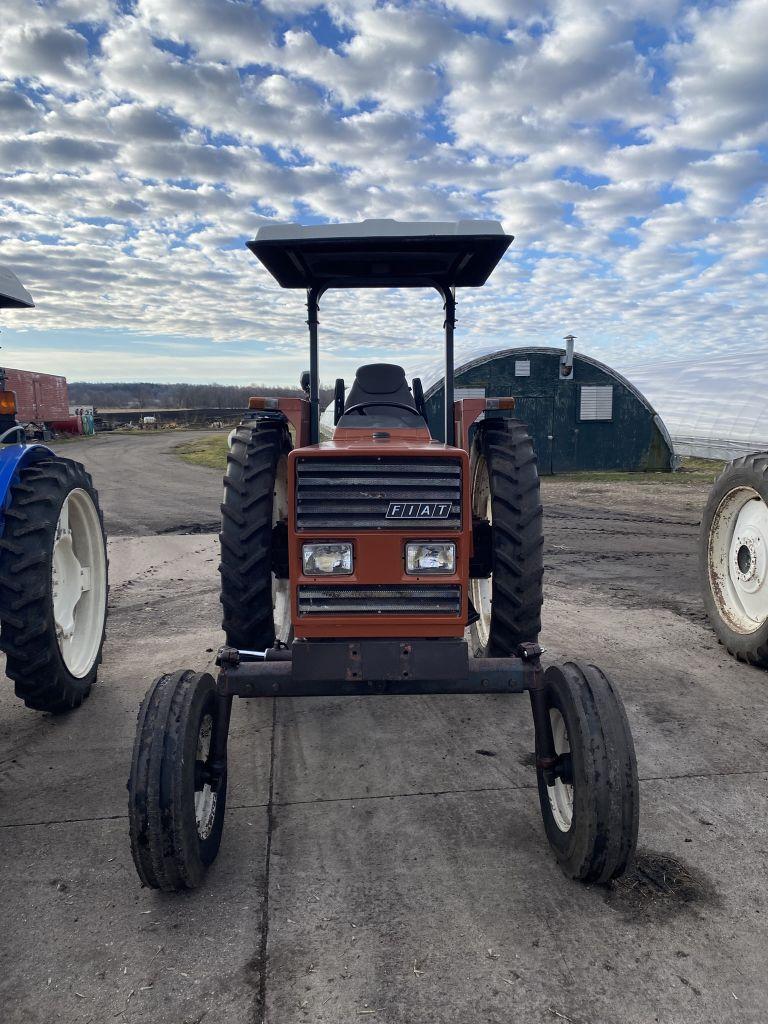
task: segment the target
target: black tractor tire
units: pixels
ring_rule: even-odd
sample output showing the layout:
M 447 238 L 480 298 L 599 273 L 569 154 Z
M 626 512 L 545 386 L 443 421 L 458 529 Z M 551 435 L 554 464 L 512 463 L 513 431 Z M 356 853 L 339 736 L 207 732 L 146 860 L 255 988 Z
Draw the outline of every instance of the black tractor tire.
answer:
M 214 793 L 209 786 L 207 812 L 199 828 L 196 816 L 195 796 L 204 792 L 198 744 L 202 729 L 215 729 L 218 715 L 223 713 L 211 674 L 181 671 L 159 677 L 150 688 L 140 707 L 129 778 L 129 825 L 132 856 L 142 885 L 168 892 L 197 888 L 219 852 L 225 816 L 227 783 L 226 769 Z
M 699 542 L 699 569 L 705 608 L 715 633 L 731 655 L 739 660 L 757 667 L 768 668 L 768 521 L 768 451 L 738 458 L 727 465 L 712 487 L 703 513 Z M 733 537 L 739 526 L 740 515 L 752 501 L 756 502 L 764 523 L 738 531 L 744 533 L 745 544 L 740 548 L 736 559 L 730 558 Z M 756 617 L 745 618 L 738 589 L 741 579 L 752 588 L 757 584 L 757 596 L 762 598 Z M 756 573 L 752 580 L 744 578 L 740 568 Z M 737 557 L 743 551 L 746 560 L 740 567 Z M 746 597 L 753 602 L 756 596 L 754 592 Z
M 9 504 L 5 511 L 5 527 L 0 543 L 0 648 L 6 653 L 6 673 L 14 681 L 16 694 L 31 709 L 60 714 L 78 707 L 87 698 L 96 679 L 104 642 L 108 590 L 106 540 L 98 497 L 90 476 L 80 463 L 45 453 L 35 458 L 20 469 L 16 483 L 12 485 Z M 95 515 L 92 525 L 103 556 L 103 574 L 99 606 L 103 621 L 94 620 L 94 655 L 82 674 L 73 674 L 65 662 L 59 644 L 53 606 L 53 556 L 59 518 L 66 499 L 75 490 L 84 491 Z
M 528 430 L 522 422 L 514 419 L 497 419 L 480 424 L 476 432 L 471 455 L 473 515 L 483 517 L 482 480 L 483 464 L 487 469 L 492 515 L 491 542 L 492 549 L 491 564 L 490 629 L 483 626 L 483 600 L 477 584 L 471 582 L 470 591 L 479 620 L 471 626 L 471 646 L 476 657 L 513 656 L 521 643 L 537 641 L 541 628 L 541 610 L 543 599 L 543 517 L 536 457 Z
M 605 883 L 622 875 L 630 864 L 636 850 L 639 816 L 639 787 L 633 739 L 622 701 L 610 679 L 597 667 L 570 662 L 560 666 L 550 666 L 544 675 L 545 699 L 553 724 L 557 754 L 562 755 L 565 749 L 558 749 L 558 726 L 564 733 L 570 751 L 562 761 L 563 774 L 549 788 L 542 768 L 536 769 L 541 810 L 547 837 L 561 867 L 571 877 L 589 883 Z M 561 807 L 569 784 L 571 788 L 570 827 L 567 814 L 560 814 L 560 824 L 553 805 Z
M 286 642 L 290 635 L 290 622 L 275 623 L 272 588 L 273 571 L 287 556 L 287 524 L 273 524 L 273 515 L 279 488 L 287 488 L 287 455 L 291 447 L 290 436 L 285 423 L 272 420 L 258 420 L 252 423 L 243 423 L 234 432 L 227 458 L 221 532 L 221 600 L 223 607 L 223 625 L 228 645 L 240 649 L 263 650 L 272 646 L 277 638 Z M 287 576 L 287 567 L 283 563 L 281 572 Z

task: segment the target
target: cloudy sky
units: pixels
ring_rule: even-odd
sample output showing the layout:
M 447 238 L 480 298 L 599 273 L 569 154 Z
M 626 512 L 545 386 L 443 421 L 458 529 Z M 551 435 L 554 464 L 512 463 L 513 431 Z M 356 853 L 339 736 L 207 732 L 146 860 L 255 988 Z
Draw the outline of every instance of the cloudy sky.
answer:
M 281 292 L 243 246 L 261 223 L 272 220 L 318 222 L 390 217 L 405 219 L 498 218 L 517 239 L 487 288 L 460 296 L 459 329 L 463 354 L 527 343 L 556 345 L 571 330 L 581 350 L 642 377 L 653 398 L 673 372 L 699 367 L 710 390 L 741 401 L 733 380 L 746 366 L 752 398 L 756 382 L 767 395 L 768 167 L 768 2 L 685 3 L 668 0 L 451 0 L 416 2 L 251 0 L 4 0 L 0 38 L 0 263 L 13 267 L 35 296 L 36 310 L 3 314 L 2 362 L 87 379 L 293 382 L 306 360 L 301 292 Z M 331 294 L 322 301 L 323 377 L 351 376 L 357 363 L 390 356 L 414 368 L 435 358 L 442 318 L 437 295 Z

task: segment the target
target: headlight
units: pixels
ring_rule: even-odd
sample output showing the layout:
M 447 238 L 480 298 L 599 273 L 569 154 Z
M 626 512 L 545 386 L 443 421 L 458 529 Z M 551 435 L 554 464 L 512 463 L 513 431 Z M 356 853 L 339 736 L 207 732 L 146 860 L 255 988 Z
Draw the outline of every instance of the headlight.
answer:
M 456 558 L 456 547 L 454 543 L 434 543 L 412 542 L 406 544 L 406 573 L 411 575 L 430 574 L 455 574 Z
M 353 555 L 352 544 L 347 542 L 339 543 L 311 543 L 302 545 L 303 573 L 306 575 L 350 575 L 353 571 Z

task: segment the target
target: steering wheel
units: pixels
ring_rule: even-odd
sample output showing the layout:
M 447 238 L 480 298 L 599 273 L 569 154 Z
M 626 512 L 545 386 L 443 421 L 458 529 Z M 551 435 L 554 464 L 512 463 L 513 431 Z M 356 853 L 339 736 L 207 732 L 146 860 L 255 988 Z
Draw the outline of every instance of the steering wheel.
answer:
M 366 402 L 362 403 L 358 403 L 344 410 L 344 415 L 355 413 L 362 415 L 366 415 L 364 410 L 371 407 L 383 407 L 400 409 L 408 412 L 415 416 L 421 418 L 421 414 L 414 408 L 401 403 L 387 402 Z

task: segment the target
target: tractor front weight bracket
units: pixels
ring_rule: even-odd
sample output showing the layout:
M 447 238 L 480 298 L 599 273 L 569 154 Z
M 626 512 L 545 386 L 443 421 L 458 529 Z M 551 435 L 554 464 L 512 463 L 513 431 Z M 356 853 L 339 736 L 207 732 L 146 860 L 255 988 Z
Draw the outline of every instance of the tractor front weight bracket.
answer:
M 514 693 L 530 691 L 532 701 L 542 686 L 541 649 L 537 644 L 521 644 L 515 657 L 469 658 L 465 640 L 398 640 L 362 639 L 358 640 L 296 640 L 290 648 L 272 648 L 262 652 L 242 651 L 224 646 L 218 653 L 217 691 L 223 697 L 328 696 L 378 694 L 387 695 Z M 537 749 L 545 756 L 552 756 L 553 748 L 550 727 L 548 737 L 540 737 L 537 725 Z

